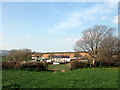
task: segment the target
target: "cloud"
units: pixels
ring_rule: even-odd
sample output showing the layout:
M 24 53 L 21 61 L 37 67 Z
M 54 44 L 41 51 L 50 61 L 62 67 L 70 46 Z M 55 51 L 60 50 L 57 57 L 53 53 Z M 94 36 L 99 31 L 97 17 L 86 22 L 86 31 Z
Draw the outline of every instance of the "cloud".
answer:
M 75 40 L 72 38 L 66 38 L 61 41 L 63 42 L 73 42 Z
M 31 38 L 31 34 L 26 34 L 25 37 L 27 38 Z
M 80 38 L 75 38 L 70 37 L 63 39 L 62 42 L 64 43 L 68 42 L 67 43 L 71 42 L 74 43 Z
M 120 21 L 120 15 L 118 16 L 114 16 L 113 22 L 114 24 L 118 24 Z
M 114 8 L 119 8 L 117 7 L 118 3 L 112 2 L 106 2 L 104 3 L 98 3 L 91 7 L 85 10 L 87 11 L 83 12 L 86 13 L 88 15 L 101 14 L 108 14 L 113 12 L 114 10 Z M 106 7 L 107 7 L 107 8 L 106 9 Z
M 100 17 L 100 20 L 107 20 L 109 18 L 107 16 L 104 16 Z
M 55 28 L 60 29 L 73 28 L 79 26 L 81 24 L 80 20 L 79 20 L 75 18 L 69 18 L 69 20 L 61 22 L 57 25 L 56 24 Z
M 119 2 L 119 0 L 113 0 L 115 1 L 111 0 L 107 0 L 107 1 L 114 2 Z
M 109 2 L 106 2 L 102 3 L 96 3 L 95 5 L 88 7 L 90 8 L 85 8 L 81 10 L 73 11 L 70 12 L 65 14 L 66 16 L 67 14 L 67 16 L 63 18 L 63 20 L 59 22 L 52 26 L 54 27 L 50 28 L 53 30 L 51 31 L 47 31 L 52 33 L 53 31 L 62 30 L 71 29 L 69 28 L 83 27 L 81 26 L 87 23 L 85 22 L 90 22 L 95 21 L 96 17 L 96 15 L 102 15 L 104 15 L 100 18 L 100 20 L 106 20 L 109 18 L 106 16 L 104 16 L 106 14 L 110 14 L 114 12 L 115 8 L 117 8 L 117 4 L 119 3 Z

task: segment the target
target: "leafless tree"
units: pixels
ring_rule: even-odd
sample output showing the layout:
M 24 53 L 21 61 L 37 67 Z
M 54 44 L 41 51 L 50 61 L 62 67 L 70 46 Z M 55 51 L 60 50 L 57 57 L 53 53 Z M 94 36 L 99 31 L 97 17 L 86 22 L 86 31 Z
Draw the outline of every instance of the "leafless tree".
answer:
M 112 62 L 114 54 L 115 55 L 116 55 L 118 48 L 118 38 L 116 37 L 110 36 L 106 38 L 106 40 L 105 38 L 101 44 L 100 48 L 99 46 L 97 57 L 100 62 L 107 62 L 110 66 L 111 61 Z
M 8 59 L 22 61 L 22 60 L 26 60 L 26 61 L 31 58 L 31 50 L 29 49 L 21 49 L 19 50 L 11 50 L 9 51 L 9 55 L 7 57 Z
M 74 57 L 79 58 L 77 57 L 82 57 L 82 55 L 80 55 L 79 51 L 78 51 L 74 53 Z
M 110 27 L 103 25 L 96 25 L 93 27 L 89 28 L 83 32 L 83 37 L 76 42 L 75 45 L 75 50 L 78 51 L 83 51 L 88 52 L 90 56 L 91 56 L 93 60 L 92 59 L 93 63 L 94 64 L 97 59 L 98 55 L 97 57 L 98 53 L 98 51 L 99 51 L 102 44 L 104 43 L 105 45 L 105 43 L 109 36 L 110 37 L 111 36 L 112 38 L 112 34 L 115 29 L 115 28 Z M 109 42 L 109 39 L 108 42 L 109 43 L 113 44 L 112 43 L 112 42 L 113 41 Z M 106 48 L 105 46 L 104 48 Z
M 15 60 L 17 50 L 15 49 L 9 51 L 9 55 L 7 55 L 7 59 L 10 60 Z

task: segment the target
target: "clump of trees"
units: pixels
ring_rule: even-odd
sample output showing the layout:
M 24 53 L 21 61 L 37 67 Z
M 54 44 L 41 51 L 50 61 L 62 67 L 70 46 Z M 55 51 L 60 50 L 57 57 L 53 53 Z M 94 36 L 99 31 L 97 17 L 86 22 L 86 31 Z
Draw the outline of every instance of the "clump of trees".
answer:
M 20 49 L 18 50 L 11 50 L 9 51 L 9 55 L 6 57 L 10 60 L 19 61 L 26 61 L 31 60 L 31 50 L 29 49 Z
M 75 43 L 75 48 L 73 48 L 77 51 L 83 51 L 88 52 L 92 59 L 92 63 L 94 66 L 96 62 L 100 62 L 100 64 L 106 62 L 107 62 L 109 66 L 113 61 L 113 57 L 117 57 L 119 56 L 118 53 L 119 44 L 118 46 L 118 40 L 120 40 L 120 39 L 113 34 L 116 29 L 112 27 L 110 27 L 103 25 L 96 25 L 92 27 L 87 29 L 83 32 L 83 37 L 80 39 Z M 115 59 L 118 60 L 118 59 L 119 58 Z

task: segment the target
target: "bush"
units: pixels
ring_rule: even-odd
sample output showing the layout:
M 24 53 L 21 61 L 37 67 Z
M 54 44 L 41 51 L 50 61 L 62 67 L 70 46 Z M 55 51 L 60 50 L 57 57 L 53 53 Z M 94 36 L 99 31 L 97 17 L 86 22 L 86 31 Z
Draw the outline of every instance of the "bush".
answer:
M 47 70 L 48 68 L 48 64 L 45 62 L 26 62 L 28 63 L 23 63 L 21 66 L 21 68 L 31 69 L 38 70 Z
M 100 61 L 102 62 L 99 61 L 95 62 L 94 68 L 95 67 L 119 67 L 120 63 L 119 61 L 115 61 L 114 60 L 110 61 L 109 62 L 107 61 Z
M 20 68 L 20 62 L 14 61 L 3 61 L 2 64 L 2 69 L 6 69 L 15 68 Z
M 34 62 L 26 61 L 22 62 L 18 61 L 3 61 L 2 64 L 2 69 L 8 69 L 12 68 L 17 69 L 17 68 L 20 69 L 25 69 L 38 70 L 47 70 L 48 68 L 48 64 L 45 62 Z
M 90 64 L 86 62 L 77 61 L 73 61 L 69 64 L 71 64 L 70 67 L 71 70 L 81 68 L 85 68 L 90 67 Z
M 3 61 L 1 65 L 2 67 L 2 69 L 6 69 L 9 68 L 9 63 L 5 61 Z

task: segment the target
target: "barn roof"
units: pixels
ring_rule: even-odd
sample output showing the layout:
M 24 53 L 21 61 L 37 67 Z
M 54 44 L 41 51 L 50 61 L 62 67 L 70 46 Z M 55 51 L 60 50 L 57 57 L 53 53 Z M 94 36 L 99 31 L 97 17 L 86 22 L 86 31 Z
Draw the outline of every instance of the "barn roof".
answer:
M 61 55 L 63 56 L 59 55 L 54 55 L 51 57 L 56 58 L 71 58 L 69 56 L 65 56 Z

